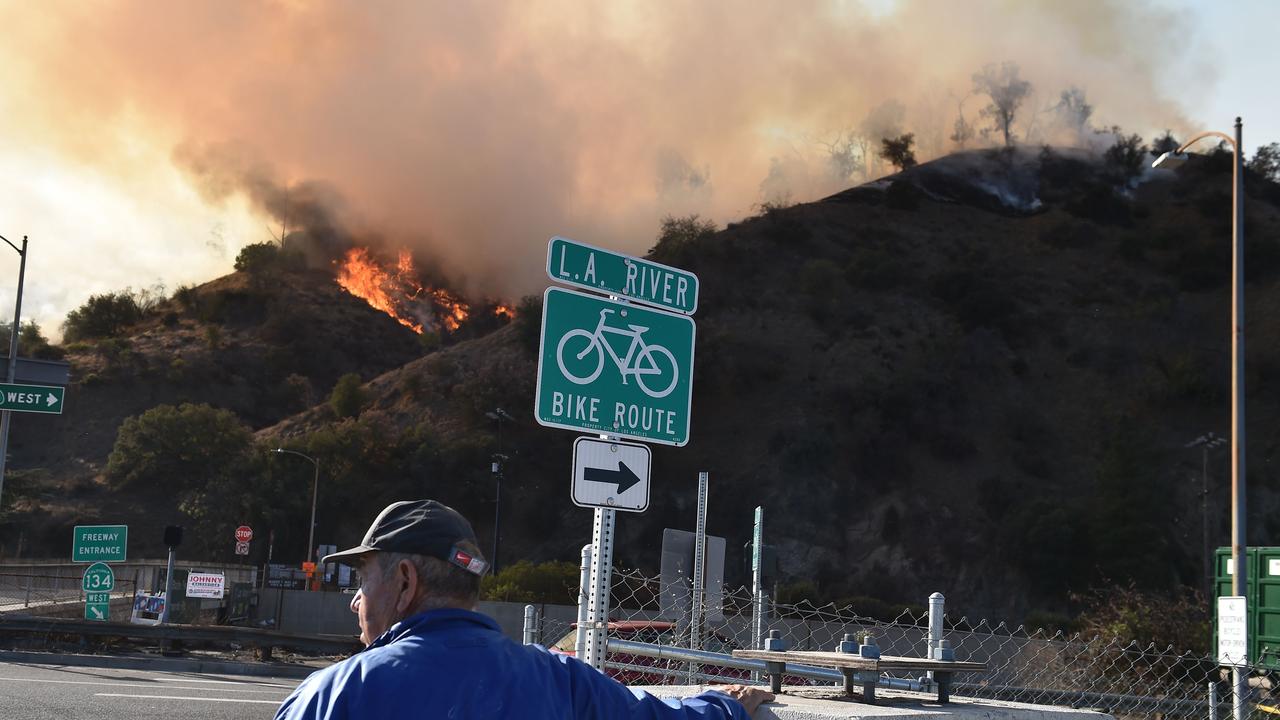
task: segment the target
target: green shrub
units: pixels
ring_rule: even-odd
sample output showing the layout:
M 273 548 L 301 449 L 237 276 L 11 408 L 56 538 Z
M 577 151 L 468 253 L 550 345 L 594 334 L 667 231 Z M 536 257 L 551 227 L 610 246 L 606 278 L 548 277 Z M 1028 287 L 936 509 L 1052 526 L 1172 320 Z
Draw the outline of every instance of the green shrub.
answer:
M 661 220 L 659 236 L 655 246 L 649 250 L 649 256 L 656 261 L 678 266 L 687 264 L 691 256 L 691 250 L 695 244 L 713 235 L 718 229 L 714 222 L 695 214 L 678 218 L 668 215 Z
M 63 325 L 65 339 L 70 342 L 96 338 L 109 338 L 117 335 L 126 328 L 140 321 L 144 314 L 136 296 L 132 291 L 126 290 L 121 292 L 92 295 L 83 305 L 69 313 Z
M 512 602 L 569 604 L 575 601 L 578 591 L 580 570 L 576 564 L 562 561 L 535 564 L 527 560 L 523 560 L 502 568 L 498 574 L 484 577 L 481 586 L 481 597 L 486 600 Z
M 240 250 L 234 262 L 234 269 L 252 274 L 261 274 L 275 268 L 280 254 L 278 246 L 272 242 L 261 242 L 247 245 Z
M 139 415 L 126 418 L 120 427 L 114 447 L 108 458 L 106 473 L 108 480 L 118 487 L 139 486 L 158 490 L 199 486 L 231 472 L 250 450 L 252 443 L 251 433 L 230 410 L 188 403 L 179 406 L 159 405 Z
M 355 373 L 349 373 L 342 376 L 334 387 L 329 400 L 331 408 L 338 418 L 353 418 L 358 416 L 363 409 L 366 400 L 359 375 Z

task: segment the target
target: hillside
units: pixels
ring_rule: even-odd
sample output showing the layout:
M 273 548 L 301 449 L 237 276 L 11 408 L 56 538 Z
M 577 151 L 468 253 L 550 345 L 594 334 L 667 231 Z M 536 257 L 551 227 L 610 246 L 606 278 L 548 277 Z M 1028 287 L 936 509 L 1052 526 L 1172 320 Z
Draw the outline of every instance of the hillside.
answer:
M 653 497 L 648 513 L 620 517 L 616 564 L 656 571 L 662 527 L 692 528 L 697 471 L 711 472 L 710 532 L 728 537 L 730 581 L 741 582 L 741 552 L 756 504 L 766 507 L 766 538 L 780 547 L 781 583 L 811 582 L 824 597 L 859 595 L 917 602 L 938 589 L 961 610 L 1002 615 L 1069 608 L 1068 591 L 1130 579 L 1147 588 L 1198 583 L 1200 572 L 1200 452 L 1183 447 L 1199 434 L 1229 431 L 1230 165 L 1211 155 L 1177 173 L 1149 172 L 1130 188 L 1098 159 L 1070 151 L 1010 155 L 984 151 L 951 156 L 811 204 L 774 208 L 713 234 L 687 228 L 660 238 L 652 257 L 698 273 L 701 283 L 691 443 L 683 448 L 654 447 Z M 426 354 L 407 330 L 352 298 L 315 296 L 341 292 L 321 277 L 284 273 L 270 285 L 279 305 L 315 318 L 288 323 L 290 341 L 266 332 L 262 320 L 155 320 L 130 332 L 128 365 L 97 348 L 71 353 L 77 381 L 61 418 L 15 424 L 16 502 L 6 485 L 5 555 L 36 517 L 46 530 L 26 540 L 28 553 L 55 555 L 70 523 L 98 519 L 156 525 L 139 489 L 115 491 L 100 474 L 120 420 L 155 404 L 189 400 L 232 409 L 255 433 L 260 447 L 293 446 L 322 459 L 318 541 L 356 542 L 372 514 L 388 500 L 412 495 L 436 496 L 466 512 L 487 546 L 494 512 L 490 454 L 509 454 L 503 486 L 501 559 L 572 560 L 589 537 L 591 513 L 568 502 L 571 433 L 542 428 L 531 421 L 539 307 L 527 300 L 510 326 Z M 1250 176 L 1246 212 L 1250 543 L 1273 542 L 1280 533 L 1272 428 L 1280 417 L 1280 286 L 1280 189 Z M 260 463 L 241 520 L 277 530 L 277 552 L 300 556 L 306 467 L 286 471 Z M 340 420 L 323 401 L 337 376 L 351 370 L 368 379 L 360 417 Z M 1210 523 L 1215 543 L 1226 540 L 1228 490 L 1225 454 L 1210 456 Z M 308 378 L 312 401 L 273 395 L 291 373 Z M 501 426 L 484 414 L 498 406 L 517 418 Z M 239 273 L 201 288 L 249 282 Z M 216 351 L 203 327 L 223 327 Z M 272 361 L 286 347 L 292 361 Z

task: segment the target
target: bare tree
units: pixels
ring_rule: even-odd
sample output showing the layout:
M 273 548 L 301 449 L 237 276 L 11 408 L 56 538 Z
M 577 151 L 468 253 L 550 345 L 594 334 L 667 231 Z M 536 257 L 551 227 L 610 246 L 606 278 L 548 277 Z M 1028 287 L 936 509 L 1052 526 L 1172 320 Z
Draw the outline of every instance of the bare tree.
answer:
M 949 138 L 956 145 L 958 149 L 963 151 L 966 147 L 966 144 L 976 136 L 976 129 L 965 119 L 964 112 L 964 103 L 972 95 L 970 94 L 959 99 L 957 103 L 957 113 L 956 118 L 953 124 L 953 131 Z
M 1078 142 L 1082 142 L 1087 133 L 1090 119 L 1094 109 L 1092 105 L 1088 103 L 1084 92 L 1075 86 L 1071 86 L 1060 94 L 1060 100 L 1053 108 L 1060 124 L 1075 133 Z
M 1018 110 L 1031 91 L 1031 82 L 1020 79 L 1018 64 L 1008 61 L 999 65 L 991 64 L 986 65 L 981 72 L 972 76 L 975 93 L 987 95 L 991 102 L 979 112 L 983 118 L 990 118 L 996 130 L 1002 133 L 1005 146 L 1009 147 L 1013 145 L 1012 129 Z
M 826 151 L 826 165 L 827 173 L 831 179 L 838 183 L 846 183 L 859 171 L 862 163 L 862 156 L 856 134 L 852 132 L 838 134 L 833 142 L 817 141 Z

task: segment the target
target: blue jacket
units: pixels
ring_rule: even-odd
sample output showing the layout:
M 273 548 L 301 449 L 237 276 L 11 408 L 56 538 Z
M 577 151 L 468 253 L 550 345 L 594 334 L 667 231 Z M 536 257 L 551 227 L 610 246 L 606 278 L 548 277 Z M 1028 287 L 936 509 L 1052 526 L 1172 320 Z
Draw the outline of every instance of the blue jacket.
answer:
M 308 676 L 280 706 L 276 720 L 345 720 L 349 718 L 412 720 L 546 719 L 655 720 L 750 720 L 741 703 L 715 690 L 681 700 L 664 700 L 630 689 L 576 659 L 533 645 L 519 645 L 505 637 L 496 623 L 486 616 L 462 609 L 436 609 L 417 614 L 393 625 L 366 649 L 348 659 Z

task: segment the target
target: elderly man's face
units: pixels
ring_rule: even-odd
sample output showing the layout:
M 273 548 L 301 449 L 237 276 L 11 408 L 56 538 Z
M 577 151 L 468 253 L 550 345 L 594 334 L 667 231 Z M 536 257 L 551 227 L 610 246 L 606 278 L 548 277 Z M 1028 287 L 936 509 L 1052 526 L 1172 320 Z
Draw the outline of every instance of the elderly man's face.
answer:
M 350 604 L 351 610 L 357 614 L 361 635 L 361 640 L 368 645 L 399 619 L 396 610 L 396 603 L 399 589 L 394 565 L 389 573 L 383 573 L 381 566 L 377 559 L 377 553 L 370 553 L 362 558 L 359 570 L 362 584 Z

